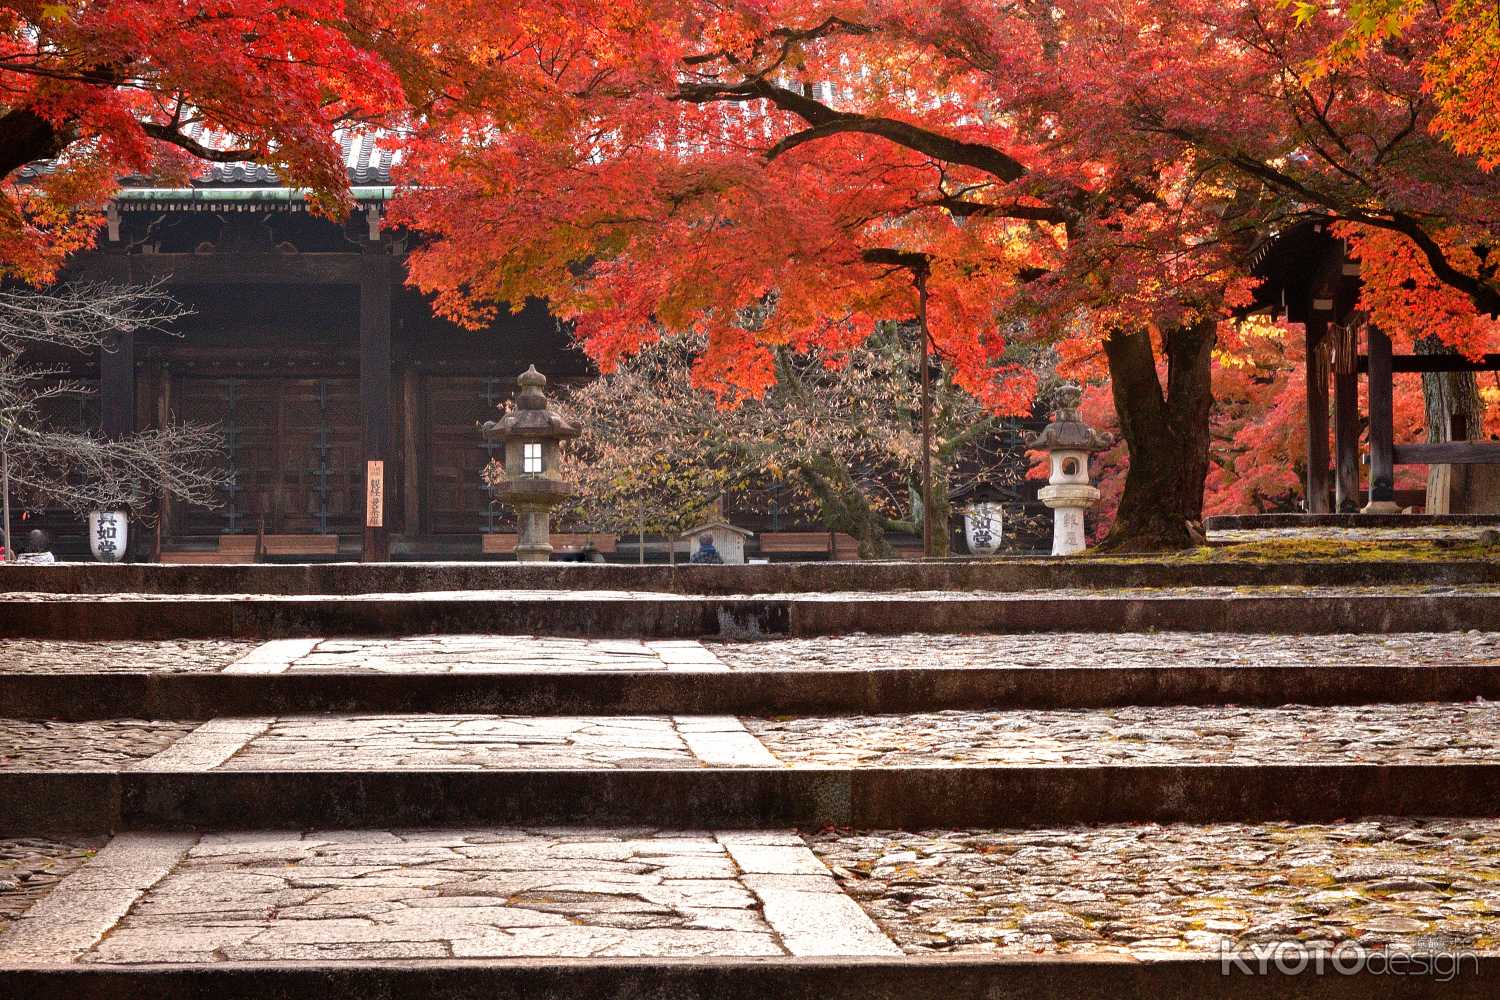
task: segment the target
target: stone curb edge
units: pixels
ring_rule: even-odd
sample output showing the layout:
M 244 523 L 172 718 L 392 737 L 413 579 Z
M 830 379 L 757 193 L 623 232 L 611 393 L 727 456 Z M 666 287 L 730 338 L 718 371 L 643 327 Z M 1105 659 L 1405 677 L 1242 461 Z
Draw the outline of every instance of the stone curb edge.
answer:
M 1500 594 L 1260 595 L 1231 593 L 1222 595 L 1144 597 L 1006 598 L 960 595 L 896 597 L 742 598 L 628 596 L 605 599 L 551 595 L 496 598 L 353 597 L 168 600 L 14 600 L 0 602 L 0 617 L 8 636 L 19 638 L 115 639 L 228 638 L 253 639 L 455 633 L 542 634 L 561 636 L 659 638 L 814 636 L 850 633 L 969 632 L 1022 633 L 1058 631 L 1099 632 L 1173 630 L 1289 634 L 1444 632 L 1492 628 L 1500 618 Z
M 1271 966 L 1267 974 L 1226 973 L 1219 957 L 1172 957 L 1143 961 L 1107 956 L 1004 958 L 673 959 L 669 958 L 602 960 L 553 959 L 420 962 L 361 962 L 191 966 L 0 968 L 0 994 L 37 1000 L 245 1000 L 316 995 L 325 1000 L 419 997 L 435 1000 L 709 1000 L 911 1000 L 916 997 L 1006 1000 L 1197 1000 L 1209 996 L 1231 1000 L 1295 995 L 1310 1000 L 1395 1000 L 1439 996 L 1470 1000 L 1491 997 L 1500 972 L 1500 955 L 1489 953 L 1465 958 L 1462 973 L 1446 983 L 1429 976 L 1342 975 L 1332 971 L 1286 974 Z
M 1082 559 L 959 559 L 924 561 L 797 562 L 736 566 L 594 565 L 558 563 L 520 567 L 512 563 L 472 562 L 192 565 L 66 563 L 0 575 L 0 590 L 63 593 L 213 593 L 344 594 L 522 588 L 557 589 L 622 589 L 722 595 L 757 593 L 905 590 L 1022 590 L 1072 587 L 1433 585 L 1500 583 L 1500 560 L 1465 558 L 1439 561 L 1302 559 L 1264 562 L 1159 563 L 1148 559 L 1120 560 L 1096 556 Z
M 198 719 L 326 712 L 365 713 L 457 713 L 537 715 L 694 714 L 720 715 L 859 714 L 953 710 L 1098 708 L 1128 705 L 1344 705 L 1436 701 L 1500 700 L 1500 668 L 1479 664 L 1389 665 L 1354 664 L 1341 666 L 1001 667 L 674 671 L 593 671 L 441 674 L 313 671 L 277 674 L 132 672 L 0 674 L 0 711 L 7 717 L 79 720 L 118 718 Z
M 1326 821 L 1378 816 L 1500 816 L 1500 764 L 1241 764 L 1004 767 L 420 771 L 0 771 L 0 833 L 319 828 L 468 825 L 684 826 L 697 829 L 1009 827 L 1117 822 Z

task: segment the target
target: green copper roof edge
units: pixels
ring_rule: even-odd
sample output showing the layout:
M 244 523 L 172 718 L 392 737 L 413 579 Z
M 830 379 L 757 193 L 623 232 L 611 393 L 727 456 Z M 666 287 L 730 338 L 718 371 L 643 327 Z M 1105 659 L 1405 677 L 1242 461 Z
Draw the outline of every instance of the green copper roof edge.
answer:
M 273 187 L 230 188 L 207 187 L 203 188 L 123 188 L 115 195 L 115 200 L 125 202 L 145 202 L 160 201 L 223 202 L 227 203 L 244 202 L 286 203 L 305 201 L 310 193 L 309 189 Z M 356 201 L 382 201 L 390 199 L 397 190 L 394 185 L 379 186 L 352 186 L 350 191 Z

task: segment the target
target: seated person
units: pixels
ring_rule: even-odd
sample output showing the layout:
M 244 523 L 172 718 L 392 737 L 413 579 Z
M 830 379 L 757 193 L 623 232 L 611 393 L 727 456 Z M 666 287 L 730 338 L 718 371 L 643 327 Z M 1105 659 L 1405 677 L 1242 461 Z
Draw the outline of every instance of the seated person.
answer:
M 33 529 L 27 535 L 27 552 L 18 554 L 15 559 L 16 564 L 30 564 L 34 565 L 51 564 L 56 562 L 55 556 L 50 552 L 50 539 L 45 531 L 41 529 Z
M 711 535 L 706 533 L 699 536 L 699 548 L 691 555 L 690 564 L 722 564 L 723 560 L 715 546 Z

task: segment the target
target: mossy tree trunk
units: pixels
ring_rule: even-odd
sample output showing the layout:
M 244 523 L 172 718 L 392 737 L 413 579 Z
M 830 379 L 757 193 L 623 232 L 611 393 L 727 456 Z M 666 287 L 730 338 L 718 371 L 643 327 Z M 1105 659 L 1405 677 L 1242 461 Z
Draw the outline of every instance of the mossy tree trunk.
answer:
M 1216 323 L 1208 319 L 1191 326 L 1170 329 L 1162 336 L 1167 362 L 1166 386 L 1161 385 L 1150 331 L 1117 331 L 1104 340 L 1114 400 L 1130 461 L 1123 495 L 1116 518 L 1101 549 L 1116 551 L 1165 551 L 1194 547 L 1194 526 L 1202 521 L 1203 495 L 1209 460 L 1209 416 L 1212 403 L 1211 354 L 1216 338 Z
M 1485 404 L 1479 394 L 1478 382 L 1475 372 L 1431 372 L 1422 375 L 1427 440 L 1432 443 L 1482 439 Z M 1492 513 L 1500 509 L 1500 467 L 1481 465 L 1431 465 L 1428 470 L 1426 509 L 1428 513 Z M 1426 355 L 1453 355 L 1457 353 L 1435 338 L 1427 337 L 1416 341 L 1416 353 Z

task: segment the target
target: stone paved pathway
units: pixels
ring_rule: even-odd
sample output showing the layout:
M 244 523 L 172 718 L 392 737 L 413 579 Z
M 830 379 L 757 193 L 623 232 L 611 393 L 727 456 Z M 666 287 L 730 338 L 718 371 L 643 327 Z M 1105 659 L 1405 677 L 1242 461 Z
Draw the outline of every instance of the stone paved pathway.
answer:
M 259 832 L 195 835 L 123 835 L 95 862 L 29 912 L 0 944 L 14 961 L 124 963 L 487 957 L 874 955 L 900 954 L 793 832 L 697 832 L 496 829 L 411 831 Z M 108 917 L 82 920 L 82 906 Z
M 1044 633 L 1009 635 L 851 635 L 738 642 L 681 640 L 609 640 L 528 636 L 449 635 L 372 639 L 300 639 L 255 643 L 218 640 L 75 642 L 47 640 L 7 640 L 0 644 L 0 673 L 115 672 L 119 671 L 268 673 L 316 671 L 402 673 L 538 673 L 604 670 L 663 671 L 1005 667 L 1169 667 L 1182 664 L 1267 666 L 1375 664 L 1394 665 L 1449 663 L 1500 664 L 1500 631 L 1374 635 L 1262 635 L 1195 632 L 1119 633 Z
M 291 770 L 425 769 L 430 770 L 754 767 L 896 767 L 1153 764 L 1500 763 L 1500 702 L 1263 708 L 1216 706 L 1145 706 L 1074 710 L 951 711 L 913 714 L 759 718 L 718 716 L 295 715 L 266 718 L 223 718 L 204 723 L 132 719 L 73 722 L 0 719 L 0 769 Z
M 359 639 L 292 640 L 269 644 L 280 648 L 260 656 L 265 665 L 259 672 L 271 672 L 272 662 L 283 662 L 282 670 L 375 671 L 385 673 L 502 673 L 613 670 L 618 671 L 720 670 L 725 667 L 703 644 L 692 640 L 612 640 L 527 636 L 475 635 L 440 635 L 367 640 Z M 234 665 L 227 669 L 236 673 L 247 668 Z
M 915 634 L 880 636 L 858 633 L 844 636 L 745 642 L 706 642 L 707 648 L 732 669 L 827 669 L 846 670 L 935 667 L 1169 667 L 1187 665 L 1345 665 L 1357 663 L 1398 665 L 1440 663 L 1500 664 L 1500 632 L 1473 631 L 1449 633 L 1400 633 L 1388 635 L 1262 635 L 1198 632 L 1102 633 L 1042 633 L 1007 635 L 941 635 Z
M 833 832 L 800 837 L 790 831 L 718 832 L 571 829 L 383 830 L 122 835 L 0 934 L 0 959 L 11 962 L 112 964 L 523 957 L 862 955 L 980 952 L 997 954 L 1208 953 L 1260 943 L 1295 942 L 1314 950 L 1352 941 L 1368 947 L 1496 950 L 1500 940 L 1500 820 L 1401 820 L 1329 824 L 1135 825 L 999 831 Z M 87 841 L 52 849 L 78 854 Z
M 731 717 L 512 717 L 457 715 L 355 717 L 302 716 L 271 720 L 218 767 L 235 770 L 420 768 L 431 770 L 606 768 L 670 768 L 776 766 L 776 761 Z
M 193 730 L 197 723 L 154 720 L 124 719 L 71 722 L 7 719 L 0 718 L 0 770 L 73 770 L 114 769 L 150 758 Z
M 1353 762 L 1398 763 L 1500 761 L 1500 703 L 1429 703 L 1404 705 L 1262 708 L 1172 706 L 1085 710 L 977 712 L 954 711 L 900 715 L 745 720 L 747 728 L 782 762 L 794 766 L 861 766 L 920 767 L 963 765 L 1215 763 L 1242 764 Z
M 918 833 L 825 834 L 810 838 L 815 851 L 885 930 L 910 953 L 982 951 L 1003 954 L 1115 952 L 1209 951 L 1258 943 L 1301 942 L 1313 948 L 1352 940 L 1368 946 L 1495 949 L 1500 946 L 1500 821 L 1434 820 L 1308 825 L 1119 826 L 1015 831 L 926 831 Z
M 810 602 L 875 601 L 879 602 L 928 601 L 989 601 L 1034 600 L 1061 601 L 1089 598 L 1180 598 L 1241 599 L 1256 597 L 1332 597 L 1454 596 L 1458 595 L 1493 596 L 1500 594 L 1500 584 L 1411 585 L 1321 586 L 1283 585 L 1256 587 L 1225 587 L 1203 586 L 1088 588 L 1013 591 L 951 590 L 785 592 L 711 595 L 611 590 L 474 590 L 330 595 L 126 593 L 95 594 L 18 591 L 0 592 L 0 601 L 82 603 L 129 601 L 186 603 L 191 602 L 347 602 L 355 600 L 510 602 L 519 601 L 653 601 L 688 604 L 722 599 L 791 600 Z
M 0 837 L 0 935 L 8 924 L 59 884 L 64 878 L 86 862 L 108 841 L 107 837 L 73 838 Z M 0 953 L 3 953 L 3 938 L 0 938 Z
M 189 831 L 212 822 L 189 794 L 176 830 L 93 839 L 0 839 L 0 964 L 109 965 L 654 957 L 762 958 L 919 955 L 1218 954 L 1220 948 L 1289 941 L 1320 949 L 1348 941 L 1383 948 L 1447 947 L 1500 952 L 1500 819 L 1365 820 L 1324 824 L 1119 825 L 1020 830 L 919 831 L 510 828 Z M 1335 707 L 1164 707 L 741 719 L 724 716 L 541 717 L 453 714 L 223 716 L 202 723 L 124 719 L 74 723 L 0 720 L 0 770 L 80 768 L 177 772 L 372 769 L 406 772 L 358 781 L 403 792 L 439 783 L 438 770 L 683 769 L 1041 765 L 1500 762 L 1500 706 L 1475 702 Z M 1463 634 L 1299 637 L 1195 634 L 846 637 L 749 643 L 456 635 L 231 643 L 15 643 L 0 646 L 0 670 L 223 670 L 236 674 L 694 671 L 975 666 L 1211 665 L 1500 663 L 1500 631 Z M 788 775 L 709 775 L 706 786 L 775 788 Z M 211 782 L 188 773 L 120 783 L 149 789 Z M 1202 589 L 1106 592 L 1111 596 L 1240 595 Z M 230 788 L 269 780 L 241 772 L 212 779 Z M 300 685 L 247 675 L 224 685 Z M 1411 592 L 1495 592 L 1494 588 L 1414 588 Z M 400 687 L 399 676 L 351 682 Z M 1076 591 L 994 597 L 1078 597 Z M 711 675 L 682 685 L 724 683 Z
M 107 641 L 94 642 L 0 638 L 0 673 L 51 673 L 149 671 L 167 673 L 217 671 L 253 650 L 257 643 L 225 640 Z

